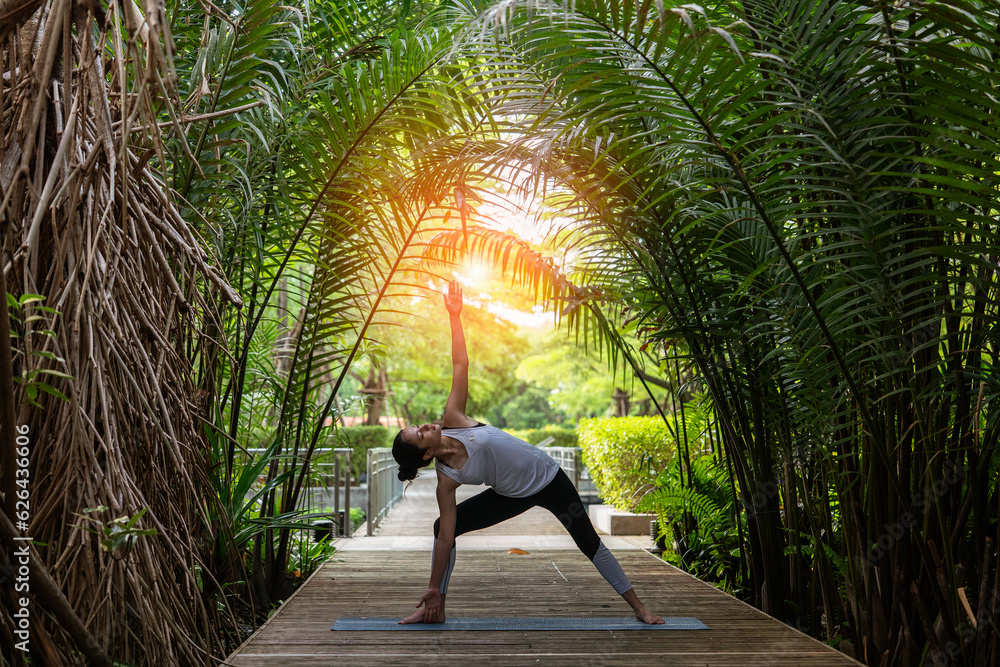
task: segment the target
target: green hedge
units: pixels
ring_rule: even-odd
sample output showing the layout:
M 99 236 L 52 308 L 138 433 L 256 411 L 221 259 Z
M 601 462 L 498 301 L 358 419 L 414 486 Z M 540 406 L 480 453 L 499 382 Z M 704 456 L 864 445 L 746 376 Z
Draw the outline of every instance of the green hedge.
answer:
M 354 483 L 359 483 L 360 473 L 367 470 L 367 451 L 372 448 L 385 447 L 391 447 L 391 442 L 388 429 L 382 426 L 367 426 L 341 427 L 337 429 L 338 447 L 352 447 L 351 459 L 352 477 Z
M 633 511 L 641 496 L 653 486 L 658 473 L 666 467 L 674 452 L 673 438 L 660 417 L 624 417 L 620 418 L 603 418 L 581 419 L 577 429 L 583 460 L 603 499 L 623 511 Z
M 536 445 L 549 437 L 553 437 L 556 441 L 547 446 L 562 447 L 575 447 L 579 446 L 576 430 L 572 428 L 550 426 L 539 429 L 518 430 L 510 429 L 504 429 L 506 432 L 531 444 Z

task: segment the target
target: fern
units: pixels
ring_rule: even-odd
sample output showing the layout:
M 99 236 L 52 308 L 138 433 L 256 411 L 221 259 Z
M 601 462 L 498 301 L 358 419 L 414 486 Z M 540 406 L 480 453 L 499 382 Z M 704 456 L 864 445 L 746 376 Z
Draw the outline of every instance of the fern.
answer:
M 660 488 L 649 492 L 639 501 L 639 510 L 644 512 L 655 511 L 664 523 L 680 520 L 685 512 L 691 512 L 701 525 L 717 524 L 725 520 L 725 516 L 718 505 L 710 498 L 693 488 Z

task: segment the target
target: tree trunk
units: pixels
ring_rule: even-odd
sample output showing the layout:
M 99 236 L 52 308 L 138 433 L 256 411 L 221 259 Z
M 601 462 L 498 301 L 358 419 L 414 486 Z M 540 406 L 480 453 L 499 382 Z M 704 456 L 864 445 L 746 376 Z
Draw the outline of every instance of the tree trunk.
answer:
M 367 415 L 364 424 L 370 426 L 379 425 L 381 417 L 385 409 L 386 399 L 388 395 L 387 384 L 388 380 L 385 368 L 381 368 L 376 372 L 373 365 L 369 370 L 368 377 L 361 391 L 367 398 Z
M 612 397 L 612 404 L 615 417 L 623 417 L 628 416 L 630 408 L 630 394 L 622 389 L 617 387 Z

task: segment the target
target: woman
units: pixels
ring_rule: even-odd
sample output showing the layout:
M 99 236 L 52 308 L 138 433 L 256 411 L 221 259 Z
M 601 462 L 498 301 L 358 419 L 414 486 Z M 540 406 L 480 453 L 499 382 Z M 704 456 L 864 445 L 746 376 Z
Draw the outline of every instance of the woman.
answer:
M 651 624 L 663 624 L 663 618 L 651 613 L 640 601 L 616 559 L 603 544 L 587 516 L 576 488 L 555 461 L 540 449 L 465 415 L 468 390 L 468 358 L 461 320 L 462 298 L 461 288 L 453 280 L 444 299 L 451 325 L 453 372 L 452 388 L 446 403 L 442 426 L 430 424 L 408 427 L 398 432 L 393 445 L 393 455 L 399 466 L 398 479 L 405 481 L 415 479 L 419 468 L 436 459 L 437 483 L 436 493 L 440 516 L 435 522 L 430 585 L 416 606 L 421 609 L 399 623 L 441 623 L 445 621 L 445 599 L 451 572 L 455 562 L 455 538 L 459 535 L 491 526 L 518 515 L 536 505 L 544 507 L 559 518 L 581 550 L 632 608 L 638 620 Z M 456 488 L 464 483 L 488 484 L 491 488 L 456 505 Z

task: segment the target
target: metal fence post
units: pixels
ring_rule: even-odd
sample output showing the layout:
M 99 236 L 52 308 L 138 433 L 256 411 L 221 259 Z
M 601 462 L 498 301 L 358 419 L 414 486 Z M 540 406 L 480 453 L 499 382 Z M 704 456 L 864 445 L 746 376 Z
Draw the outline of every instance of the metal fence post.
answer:
M 351 505 L 350 498 L 350 494 L 352 478 L 352 473 L 350 457 L 350 453 L 345 455 L 345 531 L 345 537 L 349 537 L 353 534 L 352 520 L 350 514 Z
M 352 533 L 350 513 L 351 505 L 350 498 L 351 476 L 351 464 L 350 457 L 352 450 L 351 448 L 334 448 L 333 452 L 337 466 L 335 473 L 338 488 L 340 483 L 340 477 L 339 473 L 342 459 L 343 457 L 344 479 L 343 477 L 344 489 L 344 520 L 341 525 L 341 532 L 344 537 L 350 537 Z M 339 487 L 336 492 L 336 497 L 339 505 Z
M 342 522 L 339 521 L 340 517 L 340 495 L 339 491 L 340 479 L 340 456 L 335 453 L 333 459 L 334 457 L 334 516 L 338 523 L 335 529 L 335 534 L 339 534 L 342 530 Z
M 579 490 L 580 482 L 582 475 L 582 450 L 579 448 L 573 448 L 574 470 L 574 477 L 573 481 L 576 488 Z
M 388 512 L 402 496 L 402 484 L 397 477 L 395 462 L 392 457 L 390 448 L 373 448 L 368 451 L 368 492 L 367 535 L 372 535 Z
M 366 515 L 367 528 L 366 533 L 369 537 L 373 535 L 373 523 L 375 519 L 375 515 L 373 509 L 376 505 L 375 498 L 379 491 L 380 481 L 378 477 L 376 477 L 373 459 L 373 449 L 367 450 L 367 473 L 368 491 Z

